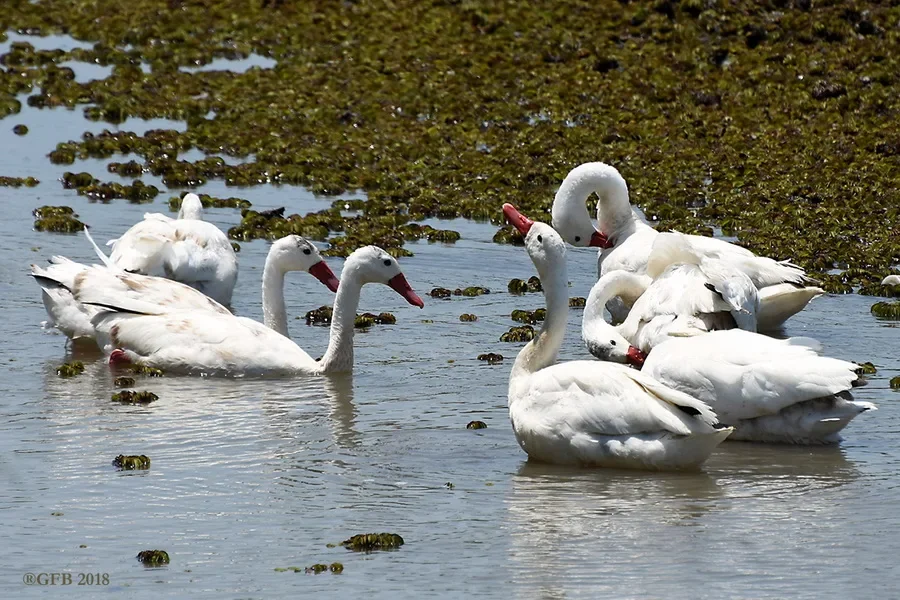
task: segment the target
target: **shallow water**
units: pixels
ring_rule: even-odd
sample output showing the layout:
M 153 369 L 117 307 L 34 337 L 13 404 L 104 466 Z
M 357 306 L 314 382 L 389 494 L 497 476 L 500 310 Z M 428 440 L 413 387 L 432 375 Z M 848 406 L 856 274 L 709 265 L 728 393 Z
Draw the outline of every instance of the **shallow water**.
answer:
M 7 321 L 0 352 L 0 516 L 8 546 L 0 563 L 0 596 L 24 599 L 40 592 L 21 583 L 26 573 L 70 573 L 84 594 L 127 593 L 129 598 L 336 596 L 459 596 L 543 598 L 584 597 L 892 597 L 899 579 L 900 531 L 895 514 L 900 498 L 900 412 L 887 380 L 900 373 L 900 331 L 896 323 L 875 320 L 867 311 L 874 298 L 825 296 L 789 322 L 784 334 L 816 336 L 834 357 L 873 362 L 880 370 L 855 395 L 880 407 L 850 423 L 838 448 L 802 448 L 725 443 L 697 474 L 659 474 L 561 468 L 527 463 L 507 423 L 506 386 L 511 361 L 521 345 L 499 343 L 513 309 L 542 307 L 541 294 L 512 297 L 505 292 L 508 279 L 534 274 L 524 250 L 490 243 L 495 227 L 463 221 L 439 222 L 464 236 L 456 245 L 417 243 L 400 265 L 427 305 L 419 311 L 382 286 L 365 288 L 360 311 L 393 311 L 399 323 L 358 333 L 353 376 L 265 381 L 176 377 L 140 380 L 138 387 L 158 393 L 160 400 L 146 407 L 112 404 L 112 374 L 98 353 L 68 348 L 64 336 L 41 330 L 45 314 L 27 264 L 58 254 L 89 262 L 93 256 L 83 236 L 32 232 L 31 209 L 44 204 L 70 204 L 101 240 L 116 237 L 148 210 L 167 212 L 165 192 L 151 205 L 93 203 L 58 184 L 62 172 L 86 170 L 106 181 L 105 161 L 84 161 L 68 166 L 50 165 L 45 156 L 57 142 L 110 126 L 84 120 L 80 111 L 24 109 L 0 124 L 0 146 L 16 150 L 0 154 L 0 174 L 41 178 L 38 188 L 0 189 L 0 200 L 8 212 L 0 223 L 0 292 Z M 198 191 L 245 197 L 261 209 L 285 205 L 289 213 L 323 209 L 333 202 L 292 186 L 233 189 L 215 181 Z M 240 314 L 260 318 L 259 283 L 267 242 L 243 243 L 234 307 Z M 399 551 L 362 555 L 327 546 L 359 532 L 395 531 L 407 541 Z M 291 317 L 332 301 L 328 291 L 304 274 L 291 274 L 286 289 Z M 586 296 L 596 272 L 593 252 L 570 252 L 571 295 Z M 291 319 L 291 336 L 315 356 L 325 350 L 328 330 Z M 424 295 L 432 288 L 483 285 L 495 292 L 483 297 L 436 300 Z M 118 472 L 109 462 L 121 453 L 150 455 L 153 467 L 147 472 Z M 166 568 L 145 569 L 134 559 L 139 550 L 165 548 L 173 560 Z M 578 336 L 580 311 L 572 311 L 563 359 L 585 358 Z M 344 562 L 343 575 L 275 572 L 274 568 Z M 71 380 L 56 377 L 56 366 L 73 358 L 85 361 L 87 372 Z M 239 222 L 237 210 L 208 210 L 208 219 L 224 228 Z M 109 574 L 109 586 L 79 586 L 77 573 Z M 500 352 L 507 360 L 491 367 L 475 360 L 481 352 Z M 130 121 L 119 128 L 140 131 L 173 123 Z M 473 418 L 487 422 L 485 431 L 464 429 Z M 11 134 L 17 122 L 30 126 L 25 138 Z M 476 323 L 458 322 L 463 312 L 479 315 Z M 341 260 L 327 259 L 338 274 Z

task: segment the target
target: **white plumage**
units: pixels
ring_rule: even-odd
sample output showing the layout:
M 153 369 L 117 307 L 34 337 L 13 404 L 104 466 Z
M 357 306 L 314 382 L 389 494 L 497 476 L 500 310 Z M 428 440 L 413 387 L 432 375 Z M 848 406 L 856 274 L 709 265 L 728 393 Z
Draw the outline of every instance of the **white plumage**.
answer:
M 618 269 L 641 274 L 645 273 L 654 242 L 659 233 L 642 220 L 631 208 L 626 182 L 614 167 L 600 162 L 590 162 L 574 168 L 563 181 L 555 197 L 552 209 L 553 226 L 568 243 L 577 246 L 600 245 L 598 260 L 598 277 Z M 796 296 L 789 300 L 785 296 L 789 290 L 784 289 L 778 299 L 778 310 L 766 310 L 764 298 L 758 327 L 763 330 L 776 329 L 786 319 L 803 308 L 810 299 L 824 292 L 818 288 L 808 288 L 804 285 L 810 281 L 802 269 L 788 262 L 757 256 L 748 250 L 719 239 L 701 236 L 689 235 L 690 244 L 702 255 L 728 262 L 745 273 L 760 291 L 768 286 L 786 283 L 794 284 Z M 629 306 L 626 301 L 612 299 L 607 306 L 616 321 L 624 320 Z M 586 206 L 587 199 L 595 191 L 598 197 L 597 214 L 599 230 L 594 228 Z
M 566 281 L 565 247 L 560 237 L 548 225 L 530 222 L 510 205 L 504 205 L 504 214 L 526 237 L 526 248 L 541 278 L 547 304 L 546 319 L 538 335 L 521 350 L 511 371 L 508 398 L 511 423 L 519 444 L 531 458 L 546 462 L 623 468 L 672 469 L 694 467 L 703 462 L 717 445 L 730 434 L 730 428 L 717 428 L 715 415 L 704 403 L 652 380 L 642 374 L 618 365 L 586 361 L 554 364 L 563 338 L 568 309 Z

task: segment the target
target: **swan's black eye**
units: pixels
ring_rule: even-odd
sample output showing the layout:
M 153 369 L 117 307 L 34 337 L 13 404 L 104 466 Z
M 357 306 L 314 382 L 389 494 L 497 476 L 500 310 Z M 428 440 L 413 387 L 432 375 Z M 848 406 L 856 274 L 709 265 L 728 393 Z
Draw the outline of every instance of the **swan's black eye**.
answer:
M 390 266 L 391 265 L 391 261 L 390 259 L 386 259 L 385 258 L 384 263 L 386 266 Z
M 610 342 L 612 346 L 616 346 L 616 342 L 615 340 L 611 340 Z
M 574 240 L 576 243 L 580 242 L 581 238 L 580 236 L 575 236 Z
M 537 240 L 538 242 L 542 242 L 543 240 L 542 241 L 542 236 L 540 235 L 538 235 Z
M 311 249 L 307 248 L 306 247 L 303 251 L 304 254 L 306 255 L 310 255 L 311 253 Z

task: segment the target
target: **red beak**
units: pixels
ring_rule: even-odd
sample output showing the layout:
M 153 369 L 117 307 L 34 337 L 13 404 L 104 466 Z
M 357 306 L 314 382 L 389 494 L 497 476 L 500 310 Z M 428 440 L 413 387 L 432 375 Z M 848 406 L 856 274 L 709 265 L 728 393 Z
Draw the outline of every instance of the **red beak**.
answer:
M 423 309 L 424 303 L 420 297 L 415 293 L 402 273 L 400 273 L 391 278 L 388 282 L 389 287 L 390 287 L 402 296 L 411 304 Z
M 639 369 L 642 368 L 648 354 L 641 350 L 631 345 L 626 353 L 626 358 L 628 363 L 634 366 Z
M 527 234 L 534 222 L 520 213 L 515 207 L 508 203 L 505 203 L 502 208 L 507 221 L 519 231 L 524 238 Z
M 339 281 L 330 268 L 324 261 L 321 261 L 310 267 L 309 272 L 312 275 L 327 287 L 330 291 L 335 292 L 337 291 L 339 285 Z
M 607 236 L 596 230 L 592 235 L 589 244 L 592 247 L 609 248 L 614 245 L 608 240 Z

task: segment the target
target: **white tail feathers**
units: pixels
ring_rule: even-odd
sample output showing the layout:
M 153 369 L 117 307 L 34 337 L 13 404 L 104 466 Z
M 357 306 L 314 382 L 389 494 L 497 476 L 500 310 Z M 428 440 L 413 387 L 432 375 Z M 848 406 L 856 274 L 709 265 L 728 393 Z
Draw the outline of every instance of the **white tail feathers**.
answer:
M 86 237 L 92 246 L 96 254 L 103 264 L 110 268 L 116 268 L 114 264 L 105 254 L 96 243 L 90 234 L 88 229 L 86 226 L 84 229 L 84 233 Z

